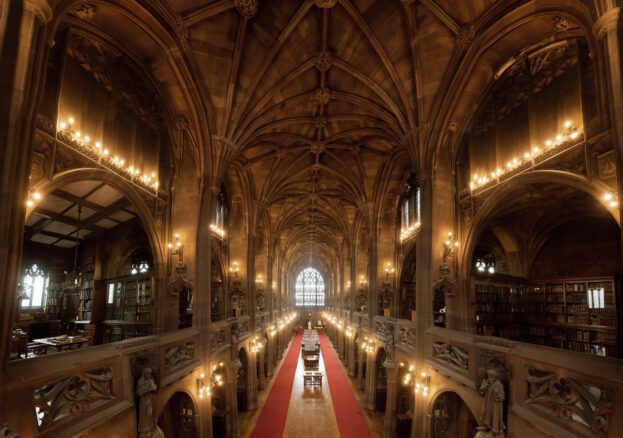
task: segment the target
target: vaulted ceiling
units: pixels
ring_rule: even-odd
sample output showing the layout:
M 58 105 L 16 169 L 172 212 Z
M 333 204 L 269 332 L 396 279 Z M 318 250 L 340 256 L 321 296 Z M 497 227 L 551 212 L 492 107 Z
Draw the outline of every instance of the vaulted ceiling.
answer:
M 441 141 L 432 139 L 434 132 L 446 130 L 451 121 L 439 116 L 443 109 L 458 115 L 458 123 L 466 127 L 474 110 L 473 106 L 501 65 L 523 48 L 561 30 L 556 10 L 547 10 L 531 20 L 508 20 L 506 34 L 499 18 L 526 2 L 497 2 L 493 0 L 286 0 L 164 0 L 123 10 L 117 20 L 104 4 L 87 19 L 119 44 L 125 45 L 152 78 L 173 120 L 181 116 L 204 127 L 211 137 L 194 139 L 197 161 L 213 167 L 205 171 L 223 181 L 230 196 L 245 203 L 250 214 L 250 227 L 281 247 L 294 267 L 307 264 L 311 253 L 328 268 L 337 253 L 343 256 L 365 236 L 389 210 L 395 209 L 401 188 L 411 170 L 419 173 Z M 149 20 L 138 26 L 135 17 L 150 13 L 167 23 L 169 35 L 159 35 Z M 474 67 L 467 58 L 482 54 L 471 47 L 481 34 L 490 58 Z M 212 160 L 204 160 L 201 143 L 210 144 Z M 186 109 L 184 103 L 192 100 L 207 113 Z M 487 35 L 488 27 L 500 26 L 498 38 Z M 463 90 L 454 90 L 450 87 L 458 76 Z M 456 102 L 459 91 L 470 97 Z M 113 33 L 109 24 L 117 23 Z

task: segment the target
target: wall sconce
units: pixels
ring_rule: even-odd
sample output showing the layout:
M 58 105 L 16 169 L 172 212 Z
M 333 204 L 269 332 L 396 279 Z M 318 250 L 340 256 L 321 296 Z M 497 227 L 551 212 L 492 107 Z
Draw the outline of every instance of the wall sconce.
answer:
M 197 389 L 197 394 L 200 400 L 204 398 L 204 396 L 208 396 L 208 398 L 211 394 L 210 387 L 205 385 L 205 374 L 202 372 L 198 378 L 196 379 Z
M 420 394 L 424 397 L 427 397 L 430 387 L 430 377 L 423 371 L 418 374 L 414 372 L 414 366 L 406 364 L 405 362 L 401 362 L 399 367 L 404 367 L 408 365 L 409 369 L 405 372 L 405 376 L 403 380 L 403 385 L 414 385 L 414 390 L 416 395 Z
M 491 275 L 495 273 L 495 260 L 486 260 L 482 258 L 478 258 L 476 261 L 475 266 L 478 273 L 485 273 L 485 272 Z
M 350 338 L 352 337 L 354 332 L 353 333 L 353 328 L 350 326 L 349 325 L 346 329 L 345 334 L 348 338 Z
M 605 194 L 603 198 L 608 204 L 611 208 L 617 207 L 618 205 L 618 199 L 617 195 L 615 191 L 613 191 Z
M 263 343 L 260 341 L 258 336 L 254 336 L 256 337 L 251 341 L 250 348 L 250 349 L 252 353 L 256 353 L 260 351 L 263 347 Z
M 370 339 L 366 336 L 363 341 L 361 345 L 361 349 L 367 353 L 373 353 L 374 351 L 374 341 Z
M 389 275 L 395 273 L 395 269 L 392 266 L 390 262 L 389 262 L 386 264 L 385 271 L 386 278 L 389 278 Z
M 234 261 L 229 269 L 229 272 L 233 274 L 235 279 L 239 278 L 238 277 L 239 268 L 238 263 Z
M 170 251 L 169 255 L 171 256 L 176 255 L 178 256 L 178 261 L 177 265 L 179 266 L 183 264 L 183 246 L 180 240 L 179 234 L 175 232 L 175 242 L 169 242 L 167 246 Z
M 255 281 L 260 287 L 263 285 L 263 276 L 260 274 L 258 274 Z
M 275 326 L 271 325 L 269 328 L 269 333 L 271 337 L 273 337 L 275 336 L 277 332 Z
M 38 192 L 34 191 L 36 192 L 29 193 L 26 203 L 27 207 L 31 207 L 35 205 L 34 204 L 42 199 L 42 195 Z
M 211 231 L 218 235 L 221 239 L 224 238 L 225 233 L 224 229 L 223 229 L 219 227 L 215 224 L 211 224 L 210 227 Z
M 453 234 L 452 232 L 448 232 L 447 238 L 444 244 L 443 261 L 445 262 L 448 257 L 454 257 L 455 255 L 456 250 L 459 246 L 459 242 L 455 240 L 453 240 Z

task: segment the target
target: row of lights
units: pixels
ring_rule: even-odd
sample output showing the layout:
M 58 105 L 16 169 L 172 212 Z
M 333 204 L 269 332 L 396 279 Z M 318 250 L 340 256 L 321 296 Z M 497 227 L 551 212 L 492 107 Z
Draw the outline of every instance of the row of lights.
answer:
M 59 132 L 69 137 L 74 142 L 78 144 L 83 148 L 87 148 L 101 157 L 109 164 L 116 168 L 118 172 L 127 175 L 133 180 L 137 180 L 147 187 L 151 187 L 154 191 L 158 192 L 159 183 L 155 171 L 149 175 L 131 165 L 126 167 L 125 160 L 117 156 L 111 156 L 109 150 L 103 147 L 100 141 L 92 142 L 90 135 L 85 135 L 79 131 L 72 128 L 76 121 L 73 117 L 69 117 L 67 121 L 61 120 L 58 125 L 60 129 Z
M 416 222 L 410 226 L 402 229 L 400 235 L 400 237 L 401 243 L 405 241 L 415 234 L 417 230 L 419 230 L 420 226 L 420 222 Z
M 255 336 L 251 342 L 250 347 L 250 349 L 252 353 L 256 353 L 262 350 L 264 346 L 263 342 L 260 341 L 258 336 Z
M 42 199 L 42 195 L 38 192 L 34 191 L 31 195 L 29 195 L 26 201 L 27 208 L 28 207 L 32 207 L 34 204 Z
M 500 167 L 490 172 L 490 175 L 474 175 L 470 184 L 470 188 L 472 191 L 481 187 L 510 171 L 530 161 L 565 143 L 570 140 L 574 140 L 578 138 L 582 132 L 578 127 L 572 127 L 572 121 L 566 121 L 564 124 L 565 131 L 557 135 L 554 140 L 549 139 L 545 141 L 544 147 L 534 146 L 531 151 L 526 152 L 522 158 L 514 158 L 507 162 L 505 168 Z
M 364 340 L 361 344 L 361 350 L 362 350 L 368 353 L 373 353 L 375 349 L 375 345 L 374 341 L 366 336 L 365 335 Z
M 609 206 L 613 208 L 618 206 L 618 198 L 616 192 L 609 192 L 604 195 L 604 201 L 606 201 L 607 202 Z

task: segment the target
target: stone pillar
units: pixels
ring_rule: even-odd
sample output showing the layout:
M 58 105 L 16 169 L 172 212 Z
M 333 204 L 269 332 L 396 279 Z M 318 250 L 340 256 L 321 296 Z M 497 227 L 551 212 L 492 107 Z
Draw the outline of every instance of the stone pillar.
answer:
M 238 414 L 237 401 L 237 377 L 238 371 L 242 365 L 239 359 L 236 358 L 231 364 L 232 372 L 232 378 L 230 379 L 229 386 L 230 398 L 231 402 L 229 408 L 231 409 L 230 414 L 230 431 L 229 435 L 233 438 L 238 438 L 239 436 Z M 212 436 L 212 431 L 210 430 L 206 436 Z
M 606 79 L 610 121 L 613 137 L 615 154 L 617 159 L 617 189 L 619 196 L 619 207 L 620 217 L 623 217 L 623 203 L 621 199 L 623 192 L 623 70 L 623 27 L 621 23 L 621 12 L 620 7 L 605 7 L 595 24 L 593 29 L 597 39 L 601 41 L 606 65 Z
M 358 370 L 355 370 L 355 359 L 359 352 L 355 343 L 355 333 L 353 333 L 348 343 L 348 354 L 349 358 L 348 365 L 348 376 L 355 376 L 355 372 Z
M 362 376 L 363 372 L 363 364 L 365 359 L 367 362 L 367 357 L 363 357 L 368 355 L 360 350 L 358 350 L 356 354 L 360 355 L 359 356 L 358 364 L 357 377 L 357 385 L 358 389 L 363 390 L 364 388 L 365 383 Z
M 17 286 L 21 277 L 20 273 L 25 213 L 32 153 L 31 145 L 34 131 L 36 109 L 45 76 L 45 68 L 49 49 L 48 40 L 48 25 L 53 15 L 47 0 L 25 0 L 21 1 L 3 1 L 0 7 L 0 62 L 0 136 L 0 355 L 2 362 L 0 373 L 0 388 L 5 388 L 4 384 L 8 363 L 12 325 L 17 307 Z M 0 416 L 4 402 L 0 400 Z
M 374 327 L 374 319 L 377 314 L 377 291 L 378 287 L 377 282 L 378 260 L 378 238 L 376 226 L 373 226 L 370 234 L 368 266 L 368 294 L 367 311 L 369 318 L 370 327 Z
M 367 368 L 366 372 L 365 393 L 365 405 L 367 409 L 374 411 L 375 407 L 376 389 L 376 358 L 375 352 L 371 354 L 367 354 Z
M 268 353 L 265 346 L 260 352 L 256 353 L 257 359 L 257 365 L 259 365 L 260 376 L 258 384 L 258 388 L 260 389 L 264 389 L 265 387 L 265 370 L 264 355 Z
M 249 231 L 247 246 L 247 310 L 249 318 L 249 331 L 254 333 L 256 326 L 256 299 L 255 292 L 256 294 L 255 283 L 255 234 L 250 232 Z
M 264 349 L 264 354 L 267 355 L 267 361 L 266 361 L 268 368 L 265 374 L 270 377 L 273 376 L 274 360 L 274 338 L 268 333 L 267 343 Z
M 248 356 L 247 371 L 246 369 L 247 377 L 247 386 L 246 390 L 248 399 L 247 410 L 253 410 L 257 408 L 257 392 L 258 388 L 257 373 L 257 353 L 249 353 Z
M 272 286 L 273 280 L 273 257 L 270 255 L 267 256 L 266 289 L 265 287 L 266 292 L 265 297 L 265 311 L 269 311 L 269 318 L 272 318 L 273 310 L 273 297 L 274 291 Z
M 393 438 L 393 431 L 396 415 L 397 384 L 396 379 L 396 370 L 394 362 L 386 362 L 382 365 L 387 369 L 387 391 L 386 408 L 384 422 L 384 430 L 383 434 L 384 438 Z

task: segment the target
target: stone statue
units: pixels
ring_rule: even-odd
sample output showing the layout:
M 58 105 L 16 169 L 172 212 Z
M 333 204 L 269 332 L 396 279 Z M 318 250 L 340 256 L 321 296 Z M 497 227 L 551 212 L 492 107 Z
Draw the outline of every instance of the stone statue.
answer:
M 312 328 L 311 320 L 309 320 L 308 323 L 308 329 L 311 330 Z
M 164 432 L 157 426 L 155 417 L 154 400 L 155 394 L 157 390 L 157 386 L 152 375 L 152 369 L 148 367 L 143 369 L 142 376 L 139 378 L 136 389 L 136 394 L 139 399 L 138 420 L 138 438 L 164 438 Z
M 483 423 L 488 429 L 488 433 L 480 435 L 489 438 L 504 438 L 504 431 L 505 427 L 503 418 L 504 414 L 504 409 L 503 405 L 505 398 L 505 391 L 504 386 L 500 379 L 499 371 L 495 369 L 488 369 L 487 376 L 483 381 L 480 387 L 479 391 L 484 397 L 481 419 Z

